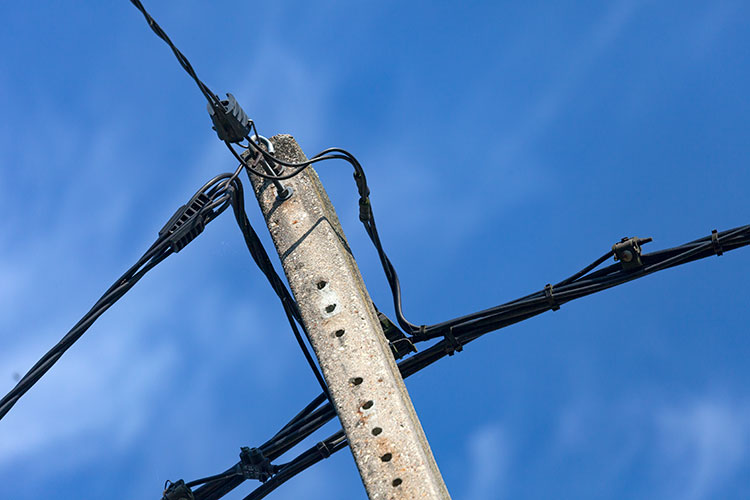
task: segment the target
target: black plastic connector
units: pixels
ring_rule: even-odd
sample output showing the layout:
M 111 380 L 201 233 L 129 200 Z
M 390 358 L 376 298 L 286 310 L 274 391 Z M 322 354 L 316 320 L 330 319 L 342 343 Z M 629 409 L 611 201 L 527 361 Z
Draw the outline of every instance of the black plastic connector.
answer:
M 256 448 L 242 447 L 241 449 L 239 466 L 240 472 L 245 479 L 256 479 L 262 482 L 266 481 L 272 477 L 278 471 L 278 467 L 271 464 L 269 459 L 264 456 L 260 449 Z
M 179 480 L 173 483 L 169 481 L 163 493 L 162 500 L 194 500 L 194 496 L 192 490 L 187 486 L 183 480 Z
M 227 141 L 233 143 L 241 142 L 244 138 L 250 134 L 252 122 L 232 94 L 227 93 L 227 100 L 221 100 L 221 108 L 216 108 L 214 104 L 208 103 L 208 111 L 214 125 L 213 129 L 217 132 L 218 137 L 223 141 Z
M 178 252 L 199 235 L 204 230 L 206 221 L 205 215 L 201 214 L 201 210 L 207 205 L 210 200 L 205 194 L 201 194 L 188 205 L 184 205 L 179 208 L 162 229 L 159 233 L 160 238 L 167 236 L 169 241 L 169 245 L 174 252 Z

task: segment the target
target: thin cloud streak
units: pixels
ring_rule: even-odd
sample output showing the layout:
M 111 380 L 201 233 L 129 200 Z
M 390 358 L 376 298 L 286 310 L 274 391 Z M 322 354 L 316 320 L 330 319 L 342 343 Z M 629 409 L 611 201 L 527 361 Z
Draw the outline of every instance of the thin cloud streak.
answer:
M 494 500 L 506 497 L 503 493 L 511 461 L 511 449 L 509 441 L 504 429 L 500 424 L 493 424 L 479 428 L 470 436 L 468 444 L 469 468 L 473 473 L 469 475 L 469 490 L 463 498 L 474 500 Z
M 675 497 L 692 500 L 716 498 L 716 493 L 726 480 L 732 479 L 747 460 L 750 443 L 750 406 L 709 396 L 663 409 L 655 416 L 659 437 L 660 466 L 666 474 L 674 479 L 672 486 L 678 491 L 672 491 Z

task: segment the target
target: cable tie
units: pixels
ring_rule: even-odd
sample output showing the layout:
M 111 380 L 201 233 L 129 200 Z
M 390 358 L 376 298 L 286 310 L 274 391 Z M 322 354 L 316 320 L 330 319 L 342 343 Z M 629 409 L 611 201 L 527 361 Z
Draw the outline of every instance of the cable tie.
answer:
M 185 484 L 184 480 L 181 479 L 175 482 L 167 481 L 163 495 L 162 500 L 194 500 L 194 496 L 192 490 Z
M 410 336 L 418 342 L 426 340 L 428 340 L 426 337 L 426 333 L 427 325 L 421 325 L 419 328 L 419 332 Z
M 372 210 L 369 198 L 365 197 L 361 197 L 359 200 L 359 206 L 360 210 L 359 214 L 359 218 L 361 222 L 369 222 L 372 218 Z
M 332 453 L 332 452 L 325 442 L 321 442 L 316 443 L 316 448 L 317 450 L 320 454 L 322 458 L 329 458 Z
M 453 327 L 451 326 L 444 335 L 445 342 L 447 343 L 445 350 L 448 356 L 452 356 L 457 352 L 461 352 L 463 349 L 463 347 L 459 340 L 454 336 L 453 331 Z
M 713 249 L 716 255 L 719 256 L 723 255 L 723 250 L 719 239 L 718 232 L 715 228 L 714 230 L 712 230 L 711 238 L 712 244 Z
M 549 283 L 544 286 L 544 292 L 551 309 L 554 311 L 560 310 L 560 306 L 556 300 L 553 293 L 553 286 Z

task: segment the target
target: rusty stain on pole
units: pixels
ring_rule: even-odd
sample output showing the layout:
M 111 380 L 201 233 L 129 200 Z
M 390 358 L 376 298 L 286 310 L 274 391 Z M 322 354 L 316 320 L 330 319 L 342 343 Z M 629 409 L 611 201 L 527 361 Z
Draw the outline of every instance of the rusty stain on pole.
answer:
M 287 201 L 279 201 L 273 183 L 252 175 L 254 189 L 293 293 L 297 301 L 331 395 L 370 500 L 403 499 L 435 499 L 446 500 L 450 497 L 381 328 L 374 309 L 333 207 L 314 170 L 310 168 L 286 182 L 295 192 Z M 292 136 L 278 135 L 271 139 L 279 159 L 289 162 L 301 162 L 307 159 Z

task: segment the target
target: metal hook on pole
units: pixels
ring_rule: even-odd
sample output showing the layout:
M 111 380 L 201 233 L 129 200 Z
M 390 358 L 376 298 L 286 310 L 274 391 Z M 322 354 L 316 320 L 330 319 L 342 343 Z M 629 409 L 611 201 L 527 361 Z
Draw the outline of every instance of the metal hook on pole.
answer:
M 294 190 L 290 187 L 286 186 L 278 179 L 273 179 L 272 182 L 275 186 L 277 190 L 277 197 L 280 201 L 284 201 L 290 198 L 294 194 Z M 248 140 L 265 147 L 267 152 L 272 155 L 276 152 L 273 145 L 269 139 L 260 135 L 252 135 Z M 269 175 L 279 175 L 282 173 L 283 167 L 279 165 L 269 165 L 264 155 L 261 161 L 264 169 Z

